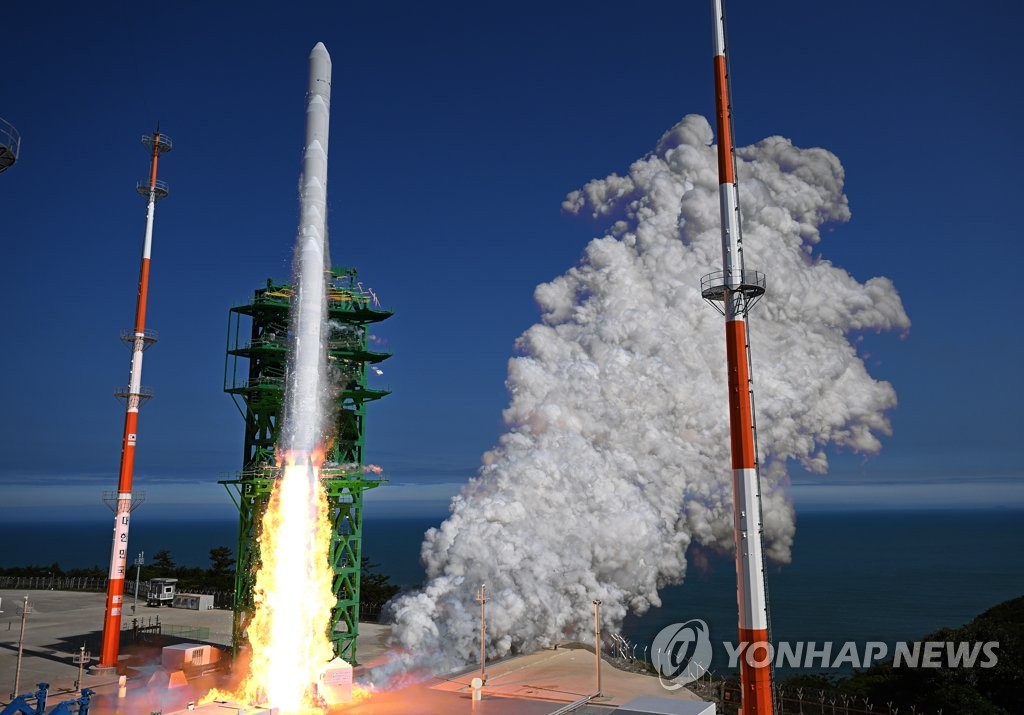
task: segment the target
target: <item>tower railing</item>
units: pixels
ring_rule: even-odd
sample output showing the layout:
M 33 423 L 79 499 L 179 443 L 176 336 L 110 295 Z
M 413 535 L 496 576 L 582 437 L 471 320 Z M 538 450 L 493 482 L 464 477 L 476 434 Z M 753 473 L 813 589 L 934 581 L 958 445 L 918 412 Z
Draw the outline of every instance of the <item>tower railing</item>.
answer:
M 21 136 L 14 126 L 2 118 L 0 118 L 0 173 L 16 163 L 20 150 Z
M 724 303 L 729 291 L 740 291 L 748 301 L 746 307 L 748 311 L 754 304 L 766 291 L 766 278 L 764 274 L 758 271 L 744 268 L 742 271 L 732 271 L 740 277 L 738 282 L 730 282 L 728 272 L 720 270 L 712 272 L 703 276 L 701 280 L 701 296 L 724 315 L 724 309 L 717 303 Z
M 164 180 L 156 179 L 153 183 L 152 190 L 156 199 L 160 200 L 169 196 L 169 185 Z M 149 181 L 140 181 L 136 183 L 136 189 L 137 193 L 145 198 L 148 198 L 151 188 Z

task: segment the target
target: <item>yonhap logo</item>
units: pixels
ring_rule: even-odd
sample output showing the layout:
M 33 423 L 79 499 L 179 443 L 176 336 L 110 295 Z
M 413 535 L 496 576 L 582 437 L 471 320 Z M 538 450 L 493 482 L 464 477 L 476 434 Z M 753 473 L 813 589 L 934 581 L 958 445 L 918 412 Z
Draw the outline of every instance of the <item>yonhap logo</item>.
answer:
M 699 619 L 693 619 L 683 623 L 671 624 L 659 632 L 652 642 L 652 662 L 658 673 L 662 686 L 669 690 L 675 690 L 700 678 L 709 668 L 712 656 L 712 650 L 707 623 Z

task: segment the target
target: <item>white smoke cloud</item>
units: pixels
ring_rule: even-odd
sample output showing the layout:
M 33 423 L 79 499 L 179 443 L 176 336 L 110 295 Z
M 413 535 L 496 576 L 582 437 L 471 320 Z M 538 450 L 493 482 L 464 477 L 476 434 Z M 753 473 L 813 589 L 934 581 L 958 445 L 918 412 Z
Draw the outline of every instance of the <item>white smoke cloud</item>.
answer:
M 473 597 L 482 582 L 488 584 L 488 643 L 491 656 L 543 646 L 562 638 L 585 638 L 592 628 L 592 599 L 601 598 L 604 626 L 616 628 L 629 609 L 641 613 L 659 602 L 658 589 L 685 577 L 688 545 L 732 550 L 732 503 L 723 318 L 699 297 L 700 277 L 721 267 L 717 162 L 711 127 L 702 116 L 687 116 L 663 136 L 652 153 L 632 164 L 627 175 L 595 180 L 565 198 L 565 210 L 610 221 L 607 234 L 590 242 L 579 265 L 535 290 L 543 319 L 518 338 L 519 355 L 509 361 L 507 385 L 512 400 L 504 415 L 508 430 L 475 477 L 452 502 L 450 518 L 428 534 L 421 550 L 429 581 L 422 592 L 399 598 L 393 606 L 396 640 L 416 654 L 432 654 L 435 668 L 451 668 L 472 657 L 477 646 L 478 607 Z M 850 331 L 907 330 L 910 324 L 892 282 L 880 277 L 861 283 L 817 254 L 822 223 L 850 219 L 839 159 L 824 149 L 801 149 L 780 136 L 737 150 L 747 264 L 769 275 L 769 293 L 752 312 L 751 326 L 767 553 L 774 561 L 788 561 L 795 530 L 793 509 L 784 489 L 788 459 L 818 473 L 828 469 L 823 446 L 831 444 L 870 454 L 880 448 L 879 436 L 891 432 L 885 412 L 897 402 L 891 385 L 872 379 L 850 341 Z

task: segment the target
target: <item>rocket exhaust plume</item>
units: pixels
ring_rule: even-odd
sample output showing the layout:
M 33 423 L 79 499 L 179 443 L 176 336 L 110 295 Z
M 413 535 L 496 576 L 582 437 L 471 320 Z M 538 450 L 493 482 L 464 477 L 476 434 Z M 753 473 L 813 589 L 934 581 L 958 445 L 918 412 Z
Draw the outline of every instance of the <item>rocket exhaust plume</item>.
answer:
M 478 475 L 453 500 L 449 519 L 427 534 L 421 551 L 429 580 L 423 590 L 392 603 L 396 640 L 415 654 L 432 653 L 431 668 L 444 669 L 474 662 L 478 641 L 475 594 L 480 582 L 489 584 L 487 639 L 490 656 L 534 649 L 564 638 L 585 639 L 592 630 L 592 599 L 602 600 L 602 630 L 615 629 L 629 610 L 641 613 L 661 604 L 658 589 L 684 579 L 690 543 L 729 554 L 733 551 L 733 504 L 727 406 L 721 395 L 728 376 L 721 348 L 721 317 L 702 303 L 699 278 L 720 260 L 719 187 L 713 131 L 704 117 L 690 115 L 664 134 L 651 152 L 619 174 L 591 181 L 565 198 L 564 210 L 603 222 L 606 233 L 590 242 L 579 264 L 534 291 L 542 319 L 520 337 L 506 378 L 512 401 L 503 414 L 508 431 L 485 457 Z M 818 474 L 827 471 L 826 445 L 872 454 L 890 429 L 886 413 L 897 401 L 891 385 L 871 378 L 852 341 L 860 331 L 907 330 L 910 324 L 892 282 L 883 276 L 860 282 L 822 257 L 822 224 L 850 219 L 840 160 L 822 148 L 803 149 L 776 135 L 736 150 L 745 246 L 772 278 L 772 298 L 759 303 L 755 337 L 765 554 L 774 561 L 788 562 L 795 531 L 794 510 L 784 490 L 789 459 Z
M 306 138 L 300 193 L 300 219 L 293 261 L 293 293 L 291 299 L 289 350 L 283 422 L 278 453 L 284 471 L 275 484 L 264 518 L 259 539 L 261 565 L 257 575 L 254 595 L 255 611 L 247 633 L 252 652 L 248 672 L 237 693 L 229 695 L 249 703 L 267 703 L 286 715 L 322 711 L 313 686 L 334 653 L 326 632 L 335 600 L 332 588 L 333 573 L 328 560 L 331 532 L 326 496 L 318 475 L 323 458 L 331 389 L 326 362 L 327 316 L 326 269 L 329 265 L 326 225 L 326 200 L 331 61 L 325 46 L 318 42 L 309 56 L 309 87 L 306 99 Z M 209 700 L 224 695 L 216 692 L 206 696 Z

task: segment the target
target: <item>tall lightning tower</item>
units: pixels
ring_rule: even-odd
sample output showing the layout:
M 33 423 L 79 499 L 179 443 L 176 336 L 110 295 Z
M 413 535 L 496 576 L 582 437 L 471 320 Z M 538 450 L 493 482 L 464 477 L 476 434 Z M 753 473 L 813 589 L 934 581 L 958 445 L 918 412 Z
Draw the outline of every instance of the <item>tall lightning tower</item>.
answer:
M 751 657 L 741 659 L 742 712 L 746 715 L 770 715 L 773 711 L 769 616 L 763 552 L 763 530 L 750 350 L 746 322 L 749 310 L 765 291 L 765 276 L 759 272 L 745 269 L 736 175 L 723 0 L 712 0 L 714 49 L 714 66 L 723 270 L 709 274 L 702 279 L 702 296 L 724 313 L 725 324 L 734 505 L 734 536 L 736 548 L 737 593 L 739 612 L 739 641 L 748 644 L 746 651 Z
M 115 395 L 125 400 L 126 408 L 117 494 L 107 499 L 113 506 L 115 518 L 101 654 L 97 668 L 115 668 L 118 660 L 130 514 L 140 502 L 140 497 L 132 494 L 133 469 L 137 439 L 138 415 L 140 404 L 152 396 L 151 391 L 141 385 L 143 352 L 156 341 L 156 334 L 145 327 L 152 239 L 156 201 L 168 195 L 167 184 L 157 179 L 158 158 L 172 148 L 171 140 L 157 129 L 153 134 L 142 136 L 142 142 L 150 151 L 151 161 L 148 181 L 138 183 L 137 190 L 147 201 L 147 212 L 143 243 L 134 328 L 122 333 L 121 339 L 132 346 L 129 386 L 118 390 Z

